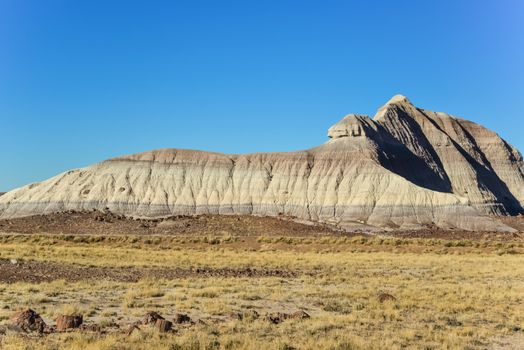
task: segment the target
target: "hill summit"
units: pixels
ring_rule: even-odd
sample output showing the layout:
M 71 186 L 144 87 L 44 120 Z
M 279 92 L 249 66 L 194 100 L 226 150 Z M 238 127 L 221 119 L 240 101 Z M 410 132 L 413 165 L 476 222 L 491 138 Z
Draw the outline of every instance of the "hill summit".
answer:
M 69 171 L 42 182 L 28 185 L 9 192 L 0 197 L 0 219 L 69 210 L 99 209 L 135 217 L 159 217 L 175 215 L 220 214 L 246 214 L 268 216 L 285 216 L 304 220 L 331 224 L 347 230 L 415 229 L 428 226 L 489 231 L 510 231 L 514 230 L 497 220 L 497 216 L 522 214 L 524 202 L 524 167 L 521 154 L 495 133 L 477 124 L 445 113 L 428 111 L 414 106 L 405 96 L 396 95 L 377 111 L 373 118 L 363 115 L 349 114 L 328 130 L 329 141 L 319 146 L 303 151 L 284 153 L 262 153 L 235 155 L 178 149 L 163 149 L 115 158 L 84 168 Z

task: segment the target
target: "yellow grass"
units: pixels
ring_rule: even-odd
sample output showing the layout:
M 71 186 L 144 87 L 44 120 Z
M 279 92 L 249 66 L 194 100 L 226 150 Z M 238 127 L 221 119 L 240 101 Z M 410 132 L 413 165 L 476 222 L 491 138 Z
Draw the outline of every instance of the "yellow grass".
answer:
M 519 336 L 519 327 L 524 328 L 524 256 L 518 253 L 522 243 L 479 242 L 452 243 L 459 250 L 446 252 L 446 241 L 430 240 L 414 240 L 404 244 L 429 247 L 415 252 L 395 251 L 396 244 L 388 245 L 388 250 L 368 252 L 356 248 L 368 245 L 359 241 L 329 242 L 313 249 L 297 250 L 295 245 L 315 243 L 294 242 L 287 248 L 276 246 L 266 238 L 257 239 L 261 247 L 234 246 L 242 240 L 237 238 L 202 245 L 165 238 L 151 244 L 129 238 L 103 242 L 86 236 L 78 240 L 43 237 L 37 241 L 19 238 L 4 239 L 0 246 L 0 258 L 30 259 L 88 266 L 117 266 L 139 268 L 153 266 L 191 268 L 198 267 L 221 268 L 270 268 L 297 271 L 297 278 L 264 277 L 260 278 L 211 278 L 193 277 L 174 280 L 144 280 L 137 283 L 99 281 L 0 284 L 0 323 L 5 323 L 12 311 L 25 307 L 33 307 L 50 324 L 58 311 L 83 312 L 87 323 L 94 322 L 109 326 L 109 335 L 82 333 L 55 334 L 44 337 L 23 337 L 14 333 L 1 337 L 1 349 L 271 349 L 485 349 L 504 337 Z M 169 318 L 176 312 L 183 312 L 204 323 L 178 329 L 177 335 L 161 335 L 148 328 L 127 337 L 111 324 L 131 324 L 148 310 L 156 310 Z M 312 316 L 309 320 L 289 320 L 277 326 L 261 319 L 230 320 L 228 313 L 256 310 L 262 315 L 275 311 L 289 312 L 303 309 Z M 386 292 L 395 296 L 398 301 L 381 304 L 377 299 L 378 292 Z M 512 254 L 500 254 L 500 249 L 507 251 L 513 249 Z M 372 239 L 370 246 L 383 246 Z M 486 247 L 493 247 L 492 251 L 482 251 Z

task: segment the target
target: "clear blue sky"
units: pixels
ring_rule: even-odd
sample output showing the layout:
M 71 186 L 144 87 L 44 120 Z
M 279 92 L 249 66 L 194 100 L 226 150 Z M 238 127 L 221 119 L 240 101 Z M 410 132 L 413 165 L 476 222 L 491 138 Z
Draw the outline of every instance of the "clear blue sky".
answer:
M 68 169 L 84 166 L 115 156 L 166 147 L 186 148 L 238 153 L 261 151 L 289 151 L 308 148 L 326 141 L 326 129 L 346 114 L 353 112 L 373 115 L 377 108 L 397 92 L 407 95 L 417 106 L 451 113 L 480 123 L 494 130 L 520 149 L 524 149 L 524 0 L 448 1 L 319 1 L 110 1 L 0 0 L 0 191 L 42 180 Z

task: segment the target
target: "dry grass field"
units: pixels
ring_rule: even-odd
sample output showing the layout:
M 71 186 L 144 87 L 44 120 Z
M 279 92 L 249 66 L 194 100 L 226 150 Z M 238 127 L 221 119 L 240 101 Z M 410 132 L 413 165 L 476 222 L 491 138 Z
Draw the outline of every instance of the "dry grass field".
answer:
M 441 238 L 348 236 L 338 233 L 281 234 L 251 235 L 226 228 L 217 234 L 110 234 L 33 233 L 27 234 L 5 232 L 0 235 L 0 326 L 0 349 L 11 349 L 506 349 L 522 349 L 524 344 L 524 240 L 520 237 L 485 235 L 452 239 Z M 6 327 L 13 312 L 29 307 L 39 313 L 51 326 L 57 315 L 82 313 L 85 324 L 97 324 L 101 330 L 96 332 L 73 330 L 42 335 L 13 332 Z M 177 312 L 189 315 L 194 322 L 174 326 L 173 333 L 160 333 L 150 326 L 143 326 L 129 334 L 125 331 L 148 311 L 156 311 L 170 320 Z M 266 316 L 277 312 L 290 314 L 301 309 L 311 317 L 274 323 Z M 379 301 L 380 293 L 391 294 L 395 300 Z

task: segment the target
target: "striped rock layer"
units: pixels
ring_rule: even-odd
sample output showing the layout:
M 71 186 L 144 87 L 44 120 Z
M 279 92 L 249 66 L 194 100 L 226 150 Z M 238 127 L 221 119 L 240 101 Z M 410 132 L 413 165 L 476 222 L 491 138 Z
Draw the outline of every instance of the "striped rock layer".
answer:
M 269 216 L 287 216 L 309 221 L 328 223 L 346 229 L 378 230 L 387 229 L 415 229 L 427 226 L 489 231 L 509 231 L 513 230 L 498 221 L 496 216 L 522 214 L 524 202 L 524 167 L 520 153 L 495 133 L 475 123 L 446 114 L 424 110 L 413 106 L 407 98 L 397 94 L 372 117 L 350 114 L 328 130 L 330 140 L 318 147 L 291 153 L 261 153 L 236 155 L 177 149 L 163 149 L 111 159 L 88 167 L 69 171 L 42 182 L 28 185 L 9 192 L 0 197 L 0 219 L 68 210 L 105 210 L 136 217 L 161 217 L 173 215 L 224 214 L 245 214 Z

